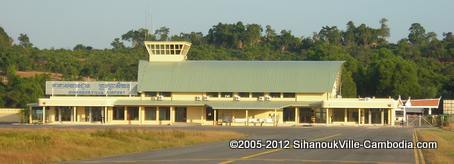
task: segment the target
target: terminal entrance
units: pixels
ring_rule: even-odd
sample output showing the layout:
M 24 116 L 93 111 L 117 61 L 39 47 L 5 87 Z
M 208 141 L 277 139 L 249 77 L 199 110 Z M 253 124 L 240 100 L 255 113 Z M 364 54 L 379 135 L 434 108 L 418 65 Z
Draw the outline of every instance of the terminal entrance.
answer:
M 315 123 L 315 121 L 314 110 L 310 108 L 300 108 L 299 111 L 299 116 L 300 120 L 299 118 L 300 123 Z
M 187 108 L 185 107 L 176 107 L 175 110 L 175 122 L 186 122 L 187 116 Z
M 60 107 L 56 107 L 55 114 L 55 118 L 56 116 L 55 120 L 58 121 L 71 121 L 72 116 L 72 112 L 71 107 L 61 106 Z
M 380 109 L 374 109 L 376 110 L 371 110 L 371 123 L 374 124 L 381 124 L 381 113 Z

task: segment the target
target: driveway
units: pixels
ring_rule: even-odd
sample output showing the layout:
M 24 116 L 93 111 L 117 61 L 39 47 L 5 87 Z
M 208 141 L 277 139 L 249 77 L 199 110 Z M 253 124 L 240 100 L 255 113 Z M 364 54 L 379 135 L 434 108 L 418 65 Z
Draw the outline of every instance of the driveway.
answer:
M 90 160 L 78 161 L 73 161 L 68 163 L 182 163 L 261 163 L 299 163 L 303 162 L 308 163 L 415 163 L 415 153 L 413 149 L 321 149 L 236 149 L 229 148 L 229 141 L 223 142 L 200 144 L 190 146 L 182 148 L 172 148 L 140 153 L 136 153 Z M 381 141 L 386 140 L 397 141 L 406 140 L 412 142 L 413 128 L 367 127 L 263 127 L 195 127 L 154 127 L 158 128 L 190 129 L 205 130 L 224 130 L 241 132 L 247 134 L 249 139 L 262 139 L 262 141 L 269 139 L 281 140 L 286 139 L 293 141 L 293 139 L 305 139 L 309 141 L 328 141 L 336 139 L 351 139 L 357 141 L 363 141 L 367 139 L 374 141 Z

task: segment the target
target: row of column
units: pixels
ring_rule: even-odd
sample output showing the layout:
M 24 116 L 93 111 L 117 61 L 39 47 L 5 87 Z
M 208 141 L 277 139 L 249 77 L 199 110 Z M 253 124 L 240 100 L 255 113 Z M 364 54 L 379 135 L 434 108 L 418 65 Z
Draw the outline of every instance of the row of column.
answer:
M 100 110 L 102 110 L 101 115 L 102 119 L 101 122 L 103 123 L 107 123 L 112 121 L 113 119 L 113 115 L 112 110 L 108 110 L 108 107 L 104 107 Z M 145 119 L 145 110 L 143 106 L 139 106 L 138 111 L 139 122 L 142 124 Z M 81 121 L 77 119 L 77 107 L 72 107 L 70 122 L 79 122 Z M 41 115 L 42 115 L 41 119 L 42 118 L 41 122 L 44 123 L 48 123 L 47 118 L 46 116 L 48 107 L 44 106 L 43 105 Z M 170 120 L 166 120 L 166 121 L 170 121 L 171 123 L 175 122 L 175 109 L 174 107 L 170 107 Z M 86 117 L 88 118 L 88 122 L 92 122 L 92 108 L 88 108 L 88 113 L 85 113 Z M 124 119 L 121 121 L 129 121 L 128 118 L 128 108 L 129 107 L 125 106 L 124 111 Z M 29 110 L 29 123 L 32 123 L 33 121 L 32 111 L 32 107 L 30 105 Z M 158 122 L 161 122 L 159 113 L 160 111 L 158 106 L 156 109 L 156 119 L 154 119 Z M 61 122 L 62 120 L 62 112 L 60 111 L 59 110 L 56 122 Z M 201 118 L 204 119 L 203 115 Z M 130 120 L 133 121 L 137 121 L 135 120 Z M 57 110 L 59 109 L 54 109 Z
M 395 125 L 394 124 L 393 116 L 394 110 L 392 109 L 380 109 L 380 124 L 384 125 L 384 111 L 387 110 L 388 110 L 388 113 L 387 118 L 388 122 L 387 124 L 391 125 Z M 357 124 L 361 125 L 365 124 L 365 110 L 367 109 L 363 109 L 359 108 L 358 111 L 358 122 Z M 325 109 L 326 113 L 326 124 L 331 124 L 332 122 L 330 115 L 330 109 L 327 108 Z M 368 123 L 366 124 L 372 124 L 372 114 L 371 110 L 373 109 L 368 109 Z M 344 123 L 347 123 L 348 121 L 348 110 L 346 107 L 344 110 Z M 338 109 L 333 109 L 336 110 L 340 110 Z
M 77 119 L 77 108 L 75 105 L 71 110 L 71 115 L 70 122 L 79 122 L 81 121 Z M 102 122 L 105 123 L 109 120 L 107 107 L 104 107 L 102 110 L 101 115 L 103 119 Z M 47 110 L 46 106 L 43 106 L 41 116 L 42 114 L 42 123 L 46 123 L 47 122 L 46 117 L 46 110 Z M 31 123 L 33 122 L 33 118 L 32 114 L 33 114 L 32 108 L 33 107 L 29 106 L 29 123 Z M 89 119 L 88 120 L 89 122 L 93 121 L 90 119 L 92 118 L 91 113 L 92 115 L 92 110 L 93 109 L 89 108 L 89 113 L 87 114 Z M 62 112 L 60 111 L 58 111 L 58 120 L 55 121 L 62 122 Z M 59 110 L 57 109 L 53 108 L 55 109 L 53 110 Z
M 137 120 L 128 120 L 128 108 L 129 107 L 125 106 L 124 111 L 124 117 L 123 121 L 138 121 L 141 125 L 145 120 L 145 107 L 143 106 L 138 106 L 138 115 L 139 119 Z M 169 107 L 170 116 L 170 120 L 160 120 L 160 111 L 159 107 L 156 107 L 156 111 L 155 120 L 156 121 L 159 123 L 161 123 L 161 121 L 170 121 L 170 123 L 176 122 L 175 121 L 175 108 L 172 106 Z

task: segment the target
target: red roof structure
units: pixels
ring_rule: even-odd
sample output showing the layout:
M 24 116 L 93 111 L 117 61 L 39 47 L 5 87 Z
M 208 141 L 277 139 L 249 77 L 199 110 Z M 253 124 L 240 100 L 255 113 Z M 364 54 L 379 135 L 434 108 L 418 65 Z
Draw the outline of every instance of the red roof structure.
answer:
M 438 108 L 439 106 L 440 98 L 436 99 L 409 99 L 410 103 L 408 105 L 408 100 L 401 100 L 401 104 L 407 107 L 408 108 Z
M 439 103 L 440 99 L 412 99 L 414 100 L 410 100 L 411 106 L 418 107 L 416 106 L 420 107 L 418 106 L 425 107 L 430 107 L 437 108 L 439 107 Z

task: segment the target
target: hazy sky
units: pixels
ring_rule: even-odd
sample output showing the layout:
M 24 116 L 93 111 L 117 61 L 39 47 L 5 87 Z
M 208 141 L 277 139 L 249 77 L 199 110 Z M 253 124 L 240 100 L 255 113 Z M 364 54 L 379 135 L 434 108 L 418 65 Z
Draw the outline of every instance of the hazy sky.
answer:
M 334 25 L 345 30 L 345 25 L 350 19 L 357 25 L 364 23 L 373 27 L 379 27 L 379 20 L 384 17 L 388 19 L 391 30 L 390 41 L 394 42 L 408 35 L 408 29 L 411 23 L 417 22 L 422 24 L 426 30 L 436 32 L 440 38 L 443 32 L 454 31 L 454 0 L 448 0 L 309 0 L 177 0 L 56 0 L 0 0 L 0 25 L 17 43 L 17 36 L 21 33 L 26 33 L 34 45 L 40 48 L 72 48 L 79 43 L 97 48 L 109 48 L 112 40 L 132 29 L 138 29 L 139 27 L 156 28 L 162 26 L 170 27 L 171 34 L 178 34 L 182 32 L 201 32 L 206 34 L 208 29 L 219 22 L 230 23 L 241 21 L 245 23 L 257 23 L 265 27 L 268 23 L 278 32 L 283 29 L 291 30 L 294 35 L 301 36 L 310 36 L 313 32 L 317 32 L 325 25 Z

